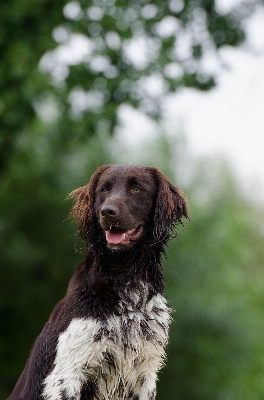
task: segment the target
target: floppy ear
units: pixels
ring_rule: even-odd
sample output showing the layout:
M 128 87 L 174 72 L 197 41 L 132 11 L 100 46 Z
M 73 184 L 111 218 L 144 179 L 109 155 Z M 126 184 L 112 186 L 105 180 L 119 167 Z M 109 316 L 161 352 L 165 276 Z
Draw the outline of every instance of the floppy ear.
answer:
M 157 239 L 165 244 L 169 238 L 170 233 L 177 224 L 183 224 L 182 220 L 185 216 L 185 218 L 189 219 L 187 201 L 184 196 L 184 192 L 179 188 L 173 185 L 158 169 L 154 168 L 155 173 L 158 187 L 157 190 L 155 210 L 154 217 L 154 234 Z
M 85 242 L 89 242 L 95 232 L 97 224 L 97 220 L 96 215 L 94 210 L 95 192 L 97 185 L 99 179 L 105 170 L 109 168 L 109 165 L 103 165 L 97 169 L 95 173 L 92 175 L 88 184 L 82 187 L 76 189 L 71 192 L 66 199 L 77 198 L 76 202 L 70 211 L 70 215 L 74 220 L 79 228 L 79 232 L 80 236 Z

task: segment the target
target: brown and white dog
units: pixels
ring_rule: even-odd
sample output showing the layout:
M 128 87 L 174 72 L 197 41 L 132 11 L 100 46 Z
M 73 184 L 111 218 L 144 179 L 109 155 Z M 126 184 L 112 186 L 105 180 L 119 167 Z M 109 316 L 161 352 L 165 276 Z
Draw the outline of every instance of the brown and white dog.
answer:
M 73 191 L 70 196 L 78 198 L 71 213 L 78 225 L 81 238 L 90 245 L 86 258 L 78 267 L 69 284 L 66 295 L 56 306 L 33 348 L 25 368 L 8 400 L 154 400 L 156 395 L 156 385 L 157 373 L 164 361 L 170 317 L 164 292 L 161 257 L 175 224 L 182 223 L 182 217 L 188 218 L 187 206 L 182 191 L 170 183 L 166 177 L 155 167 L 112 165 L 106 165 L 97 169 L 87 185 Z

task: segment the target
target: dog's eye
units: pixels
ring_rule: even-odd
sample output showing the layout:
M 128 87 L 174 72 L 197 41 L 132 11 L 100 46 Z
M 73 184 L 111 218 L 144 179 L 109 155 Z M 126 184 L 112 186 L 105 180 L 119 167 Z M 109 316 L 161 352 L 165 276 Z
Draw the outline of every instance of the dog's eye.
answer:
M 136 186 L 132 188 L 132 192 L 137 193 L 138 193 L 142 190 L 137 186 Z
M 103 187 L 101 190 L 102 193 L 106 194 L 110 191 L 105 187 Z

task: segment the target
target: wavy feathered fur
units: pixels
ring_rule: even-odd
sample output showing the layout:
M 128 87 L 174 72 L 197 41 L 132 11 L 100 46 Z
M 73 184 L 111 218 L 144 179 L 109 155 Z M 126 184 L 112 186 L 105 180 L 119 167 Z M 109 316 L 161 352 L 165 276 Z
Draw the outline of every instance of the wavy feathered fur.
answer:
M 173 185 L 169 181 L 157 168 L 151 167 L 106 165 L 98 168 L 87 185 L 73 191 L 68 197 L 77 199 L 70 213 L 78 225 L 80 238 L 91 245 L 83 262 L 79 265 L 70 282 L 66 295 L 56 306 L 43 330 L 37 339 L 27 363 L 9 400 L 155 400 L 157 373 L 164 361 L 170 317 L 164 292 L 161 257 L 170 236 L 176 226 L 183 223 L 183 217 L 188 218 L 187 204 L 182 191 Z

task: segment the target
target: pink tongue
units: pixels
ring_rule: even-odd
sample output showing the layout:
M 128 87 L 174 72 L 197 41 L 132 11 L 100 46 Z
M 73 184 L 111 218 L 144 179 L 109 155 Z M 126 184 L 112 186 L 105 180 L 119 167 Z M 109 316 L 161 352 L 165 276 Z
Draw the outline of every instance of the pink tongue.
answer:
M 108 243 L 113 244 L 118 244 L 124 241 L 126 241 L 126 235 L 127 231 L 123 231 L 117 232 L 106 231 L 106 239 Z

